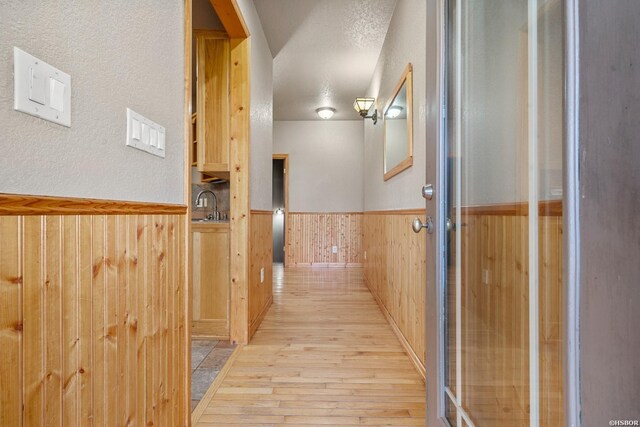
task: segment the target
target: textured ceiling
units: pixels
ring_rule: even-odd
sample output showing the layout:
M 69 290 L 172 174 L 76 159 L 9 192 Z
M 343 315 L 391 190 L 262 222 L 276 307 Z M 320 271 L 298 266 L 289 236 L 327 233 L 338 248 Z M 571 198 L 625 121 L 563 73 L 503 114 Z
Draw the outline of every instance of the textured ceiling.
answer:
M 364 95 L 369 84 L 385 38 L 396 0 L 254 0 L 268 43 L 274 58 L 274 120 L 320 120 L 315 111 L 318 107 L 331 107 L 337 110 L 332 120 L 354 120 L 360 118 L 352 107 L 354 98 Z

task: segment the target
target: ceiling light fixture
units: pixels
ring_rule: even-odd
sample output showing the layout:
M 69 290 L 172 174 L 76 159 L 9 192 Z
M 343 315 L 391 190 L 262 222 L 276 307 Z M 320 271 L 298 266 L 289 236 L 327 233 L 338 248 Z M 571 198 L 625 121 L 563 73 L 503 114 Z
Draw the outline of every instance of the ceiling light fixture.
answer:
M 375 125 L 377 122 L 377 110 L 373 107 L 375 103 L 375 98 L 369 98 L 364 97 L 360 98 L 356 98 L 353 105 L 354 109 L 359 113 L 362 118 L 371 118 Z M 369 115 L 369 111 L 373 108 L 373 113 Z
M 331 118 L 334 114 L 337 111 L 333 108 L 329 107 L 322 107 L 317 109 L 316 110 L 316 114 L 317 113 L 319 117 L 326 120 Z
M 392 119 L 397 117 L 402 113 L 403 109 L 402 107 L 398 106 L 390 106 L 385 115 L 387 117 Z

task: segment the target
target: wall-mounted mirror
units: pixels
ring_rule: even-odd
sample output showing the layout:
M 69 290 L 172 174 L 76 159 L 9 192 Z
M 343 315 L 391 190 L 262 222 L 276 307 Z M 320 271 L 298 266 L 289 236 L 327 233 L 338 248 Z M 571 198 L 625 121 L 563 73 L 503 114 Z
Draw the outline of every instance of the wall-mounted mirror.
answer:
M 384 110 L 384 124 L 385 128 L 384 151 L 384 179 L 385 181 L 412 166 L 413 160 L 412 125 L 412 65 L 408 64 L 403 74 L 395 88 Z

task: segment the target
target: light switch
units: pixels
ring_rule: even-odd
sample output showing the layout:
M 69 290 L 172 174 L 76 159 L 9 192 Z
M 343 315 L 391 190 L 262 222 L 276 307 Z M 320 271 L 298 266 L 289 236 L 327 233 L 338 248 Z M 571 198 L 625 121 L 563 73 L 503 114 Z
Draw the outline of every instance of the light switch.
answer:
M 162 126 L 128 108 L 127 109 L 127 122 L 126 145 L 162 158 L 165 158 L 165 128 Z
M 33 68 L 30 68 L 29 99 L 42 105 L 45 105 L 45 80 L 39 71 Z
M 158 134 L 156 129 L 154 128 L 150 128 L 150 145 L 153 147 L 157 147 L 158 143 Z
M 50 98 L 50 107 L 60 112 L 64 112 L 64 98 L 65 84 L 53 78 L 49 78 Z
M 142 131 L 142 136 L 141 140 L 143 144 L 148 145 L 149 145 L 149 127 L 146 123 L 142 123 L 142 127 L 141 125 Z
M 22 112 L 46 120 L 69 127 L 71 126 L 71 76 L 14 46 L 14 110 Z
M 163 150 L 165 149 L 165 136 L 164 131 L 159 131 L 158 136 L 158 149 Z
M 135 119 L 132 119 L 132 130 L 131 137 L 139 142 L 141 138 L 141 122 Z

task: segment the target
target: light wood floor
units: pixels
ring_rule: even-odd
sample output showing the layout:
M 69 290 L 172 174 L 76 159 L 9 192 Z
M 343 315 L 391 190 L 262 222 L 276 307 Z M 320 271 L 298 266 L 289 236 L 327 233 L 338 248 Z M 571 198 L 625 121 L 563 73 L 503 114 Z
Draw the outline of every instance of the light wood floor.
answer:
M 274 303 L 250 344 L 242 349 L 217 391 L 212 397 L 202 415 L 193 424 L 197 426 L 241 425 L 269 426 L 286 425 L 377 425 L 423 426 L 425 411 L 425 386 L 363 282 L 362 269 L 290 269 L 274 268 Z

